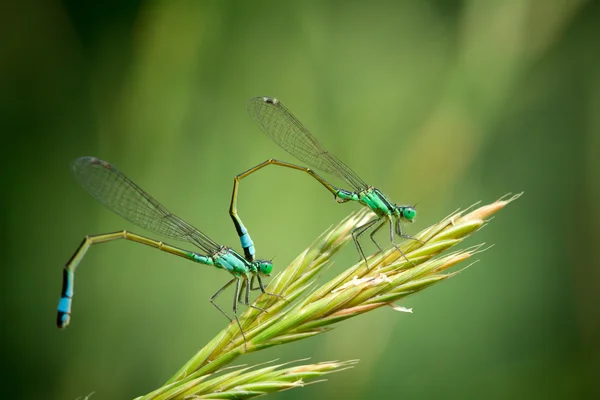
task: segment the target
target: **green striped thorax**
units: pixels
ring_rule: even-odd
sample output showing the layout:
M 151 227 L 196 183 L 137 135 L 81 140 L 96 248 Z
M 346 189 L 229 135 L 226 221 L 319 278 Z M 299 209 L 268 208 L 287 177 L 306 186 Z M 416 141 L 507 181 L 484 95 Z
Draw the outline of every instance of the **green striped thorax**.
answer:
M 224 246 L 220 250 L 211 257 L 194 254 L 197 261 L 207 264 L 212 264 L 218 268 L 221 268 L 231 273 L 236 276 L 247 274 L 258 274 L 262 276 L 269 276 L 273 268 L 273 262 L 270 260 L 262 260 L 258 259 L 251 262 L 248 261 L 234 250 Z
M 400 223 L 403 220 L 407 222 L 414 222 L 417 214 L 415 207 L 404 205 L 399 206 L 393 203 L 382 193 L 377 189 L 373 187 L 370 187 L 360 192 L 351 192 L 341 189 L 337 191 L 336 198 L 338 202 L 357 201 L 370 209 L 379 216 L 391 216 L 395 218 L 397 222 L 396 227 L 396 232 L 401 235 L 402 235 Z
M 264 276 L 269 276 L 273 267 L 272 261 L 268 260 L 258 259 L 250 262 L 233 250 L 224 246 L 211 257 L 199 255 L 192 253 L 195 260 L 206 264 L 210 264 L 214 265 L 218 268 L 224 269 L 236 276 L 247 274 L 258 274 Z

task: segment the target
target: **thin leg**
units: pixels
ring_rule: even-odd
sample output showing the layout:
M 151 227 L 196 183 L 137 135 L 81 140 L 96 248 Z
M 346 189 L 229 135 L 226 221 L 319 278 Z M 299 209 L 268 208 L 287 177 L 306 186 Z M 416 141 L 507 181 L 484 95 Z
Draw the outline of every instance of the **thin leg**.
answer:
M 262 293 L 266 294 L 267 295 L 280 298 L 284 300 L 284 301 L 288 301 L 284 296 L 277 294 L 271 293 L 266 291 L 261 278 L 260 275 L 256 275 L 252 277 L 254 278 L 255 277 L 259 284 L 259 287 L 257 288 L 252 288 L 252 290 L 255 290 L 260 289 Z
M 240 293 L 238 297 L 238 302 L 247 306 L 258 310 L 262 312 L 268 312 L 264 309 L 250 304 L 249 299 L 249 295 L 251 284 L 249 283 L 247 278 L 245 278 L 242 283 L 242 289 L 241 287 Z M 245 293 L 245 301 L 242 301 L 241 298 L 243 293 Z
M 379 250 L 380 253 L 382 250 L 382 248 L 375 239 L 374 236 L 377 232 L 378 231 L 384 226 L 387 221 L 384 218 L 381 223 L 374 229 L 370 235 L 371 240 L 373 241 Z
M 218 304 L 214 301 L 218 295 L 231 285 L 235 280 L 236 284 L 233 305 L 233 310 L 234 316 L 239 328 L 244 340 L 244 344 L 246 344 L 246 338 L 243 330 L 238 318 L 237 313 L 237 302 L 240 290 L 240 278 L 234 278 L 229 281 L 221 288 L 210 298 L 210 302 L 232 323 L 232 319 L 222 310 Z
M 401 227 L 398 235 L 399 236 L 404 239 L 412 240 L 420 242 L 421 244 L 425 244 L 425 242 L 419 239 L 409 235 L 402 233 Z
M 235 278 L 233 279 L 237 281 L 236 282 L 235 292 L 233 300 L 233 310 L 234 316 L 239 328 L 244 340 L 244 344 L 246 344 L 246 338 L 240 322 L 237 315 L 237 302 L 240 290 L 240 280 L 239 278 Z
M 261 278 L 260 275 L 253 275 L 250 282 L 250 290 L 254 291 L 257 290 L 261 290 L 261 292 L 267 295 L 280 298 L 284 300 L 284 301 L 288 301 L 284 296 L 268 292 L 265 289 Z M 254 286 L 256 280 L 257 281 L 259 282 L 259 286 L 257 287 Z M 266 310 L 263 311 L 267 312 Z
M 218 304 L 216 304 L 214 300 L 215 300 L 218 295 L 224 290 L 230 286 L 234 281 L 238 280 L 238 278 L 234 278 L 229 281 L 214 294 L 209 300 L 231 323 L 232 319 L 220 308 Z
M 352 230 L 352 237 L 356 247 L 361 257 L 360 260 L 364 260 L 367 269 L 369 269 L 366 257 L 358 239 L 361 235 L 376 223 L 381 218 L 375 218 L 362 225 L 357 227 Z
M 289 168 L 306 172 L 319 182 L 337 198 L 338 189 L 329 183 L 324 179 L 309 168 L 273 159 L 269 159 L 234 177 L 234 181 L 229 212 L 240 239 L 241 244 L 244 251 L 245 258 L 250 262 L 254 261 L 255 255 L 255 250 L 253 242 L 246 228 L 237 213 L 237 205 L 238 187 L 241 180 L 255 172 L 269 165 L 274 165 Z
M 250 289 L 253 291 L 257 290 L 261 290 L 262 292 L 263 293 L 270 294 L 265 291 L 263 286 L 262 283 L 262 279 L 261 281 L 258 275 L 253 275 L 251 279 L 251 285 Z M 258 286 L 255 286 L 255 282 L 258 281 L 260 282 Z M 276 296 L 278 295 L 273 295 Z
M 96 235 L 86 236 L 74 254 L 64 267 L 63 274 L 63 284 L 58 307 L 57 320 L 57 326 L 60 328 L 66 328 L 70 322 L 72 299 L 74 291 L 74 277 L 75 271 L 90 247 L 95 244 L 105 243 L 111 241 L 123 239 L 146 245 L 162 251 L 204 264 L 211 264 L 210 257 L 201 255 L 196 253 L 172 246 L 161 241 L 157 241 L 125 230 L 116 232 Z
M 405 254 L 394 241 L 394 230 L 393 221 L 392 219 L 388 217 L 388 219 L 390 227 L 390 240 L 391 242 L 394 246 L 400 253 L 404 258 L 414 266 L 415 264 L 410 260 L 409 260 Z
M 238 302 L 244 304 L 245 304 L 243 300 L 242 301 L 242 297 L 246 292 L 246 290 L 245 290 L 248 286 L 246 281 L 248 280 L 244 279 L 243 278 L 240 291 L 238 297 Z
M 256 275 L 257 279 L 259 283 L 259 288 L 261 291 L 263 293 L 281 297 L 281 296 L 269 293 L 267 293 L 264 287 L 262 280 L 259 275 Z
M 375 219 L 367 222 L 367 223 L 356 228 L 352 231 L 352 235 L 355 245 L 357 248 L 361 256 L 361 260 L 367 261 L 359 241 L 360 236 L 362 235 L 376 223 L 379 219 L 377 218 Z
M 426 244 L 425 243 L 424 241 L 419 239 L 412 236 L 401 233 L 397 236 L 399 236 L 404 239 L 413 240 L 418 242 L 422 244 Z
M 417 238 L 413 237 L 409 235 L 403 234 L 402 229 L 401 223 L 399 219 L 397 221 L 396 233 L 401 237 L 405 239 L 408 239 L 417 241 L 421 243 L 422 244 L 426 243 L 425 242 Z

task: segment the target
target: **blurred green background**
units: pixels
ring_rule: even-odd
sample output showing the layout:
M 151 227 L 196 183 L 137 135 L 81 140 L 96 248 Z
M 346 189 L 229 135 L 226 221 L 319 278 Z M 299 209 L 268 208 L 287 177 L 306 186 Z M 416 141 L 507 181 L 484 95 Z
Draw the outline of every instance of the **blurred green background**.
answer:
M 270 157 L 296 162 L 258 131 L 244 110 L 249 97 L 264 95 L 279 97 L 328 148 L 398 203 L 419 203 L 419 220 L 407 229 L 413 234 L 453 211 L 481 199 L 488 203 L 508 192 L 526 191 L 523 197 L 499 213 L 493 222 L 466 243 L 495 243 L 472 269 L 401 303 L 416 310 L 411 316 L 381 309 L 342 324 L 325 335 L 240 358 L 239 363 L 312 357 L 312 361 L 362 359 L 357 368 L 330 376 L 330 381 L 273 396 L 280 399 L 379 398 L 575 398 L 599 394 L 600 348 L 600 271 L 594 246 L 599 243 L 600 99 L 600 2 L 567 0 L 343 2 L 221 1 L 207 2 L 96 2 L 25 0 L 4 6 L 1 14 L 2 224 L 3 325 L 1 386 L 3 399 L 74 399 L 95 391 L 94 399 L 132 398 L 158 387 L 226 324 L 206 299 L 227 279 L 225 274 L 125 241 L 92 248 L 78 271 L 73 323 L 65 332 L 54 327 L 63 267 L 84 235 L 135 228 L 96 203 L 70 176 L 69 162 L 80 155 L 94 155 L 111 162 L 177 214 L 184 217 L 221 243 L 239 246 L 227 212 L 233 176 Z M 272 168 L 242 182 L 239 208 L 263 258 L 276 256 L 276 268 L 283 268 L 321 232 L 358 207 L 336 204 L 320 185 L 300 173 Z M 336 257 L 333 274 L 356 260 L 356 251 L 350 245 Z

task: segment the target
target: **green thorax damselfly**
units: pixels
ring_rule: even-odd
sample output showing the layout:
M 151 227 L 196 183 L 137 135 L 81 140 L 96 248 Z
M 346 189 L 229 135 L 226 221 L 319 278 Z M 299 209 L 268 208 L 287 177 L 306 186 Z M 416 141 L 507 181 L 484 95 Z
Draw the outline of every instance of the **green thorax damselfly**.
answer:
M 67 327 L 70 320 L 75 270 L 91 245 L 121 239 L 131 240 L 201 264 L 213 266 L 228 272 L 234 276 L 210 298 L 210 302 L 231 321 L 233 320 L 213 301 L 221 292 L 234 283 L 235 287 L 233 314 L 245 340 L 245 336 L 237 316 L 237 302 L 249 305 L 249 290 L 259 289 L 266 294 L 261 277 L 270 275 L 272 268 L 271 260 L 257 260 L 250 262 L 232 249 L 218 244 L 196 228 L 170 212 L 158 202 L 110 164 L 95 157 L 81 157 L 72 162 L 72 170 L 78 183 L 107 208 L 140 227 L 156 234 L 189 243 L 201 249 L 202 254 L 180 248 L 124 230 L 112 233 L 86 236 L 81 244 L 64 268 L 63 273 L 63 285 L 58 307 L 57 324 L 59 328 Z M 256 279 L 260 287 L 253 287 Z
M 370 235 L 371 239 L 381 252 L 381 247 L 374 238 L 374 234 L 387 223 L 389 224 L 389 237 L 391 242 L 406 259 L 404 254 L 396 244 L 394 238 L 394 233 L 403 238 L 413 239 L 402 232 L 401 221 L 414 222 L 416 215 L 415 206 L 394 204 L 378 189 L 367 184 L 343 162 L 326 150 L 320 143 L 278 99 L 266 97 L 255 97 L 248 102 L 248 112 L 261 130 L 272 140 L 289 153 L 308 165 L 310 168 L 296 165 L 273 159 L 267 160 L 235 177 L 230 209 L 230 213 L 239 235 L 247 260 L 254 260 L 254 247 L 252 241 L 237 212 L 238 181 L 268 165 L 275 165 L 303 171 L 312 176 L 333 194 L 337 202 L 343 203 L 351 201 L 356 201 L 372 210 L 377 216 L 364 224 L 354 229 L 352 233 L 353 239 L 361 258 L 366 262 L 366 258 L 358 239 L 365 232 L 375 226 Z M 341 189 L 331 184 L 315 172 L 311 168 L 329 173 L 343 180 L 352 190 Z

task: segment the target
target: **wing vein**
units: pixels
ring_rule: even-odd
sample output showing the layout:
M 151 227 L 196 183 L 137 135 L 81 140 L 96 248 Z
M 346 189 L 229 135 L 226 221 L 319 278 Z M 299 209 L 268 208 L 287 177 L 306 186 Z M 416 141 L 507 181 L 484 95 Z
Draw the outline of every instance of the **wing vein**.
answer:
M 220 246 L 199 230 L 167 210 L 166 208 L 109 163 L 93 157 L 82 157 L 75 160 L 72 165 L 72 171 L 78 183 L 107 208 L 140 227 L 159 235 L 191 243 L 208 253 L 213 253 L 219 250 Z
M 251 99 L 248 104 L 248 112 L 261 130 L 273 141 L 289 153 L 312 168 L 326 172 L 343 180 L 357 192 L 365 189 L 369 186 L 344 163 L 324 148 L 321 144 L 279 100 L 266 97 L 257 97 Z

